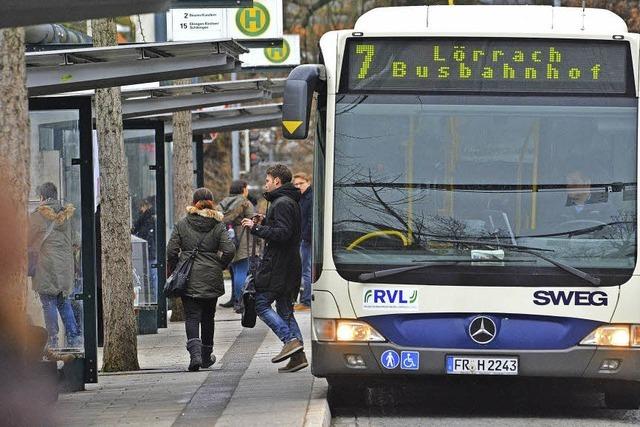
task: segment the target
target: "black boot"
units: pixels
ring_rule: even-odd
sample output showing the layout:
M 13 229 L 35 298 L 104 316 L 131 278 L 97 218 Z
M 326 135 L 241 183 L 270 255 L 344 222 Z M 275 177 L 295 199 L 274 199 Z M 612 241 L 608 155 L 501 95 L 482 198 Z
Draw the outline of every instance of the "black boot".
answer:
M 202 362 L 201 367 L 204 368 L 208 368 L 214 364 L 216 360 L 216 359 L 215 355 L 212 355 L 213 347 L 213 346 L 202 345 Z
M 202 344 L 200 338 L 194 338 L 187 341 L 186 347 L 190 355 L 190 363 L 188 369 L 190 371 L 198 371 L 202 364 Z
M 232 297 L 230 300 L 225 303 L 222 303 L 218 305 L 221 307 L 226 308 L 230 308 L 234 306 L 234 301 Z

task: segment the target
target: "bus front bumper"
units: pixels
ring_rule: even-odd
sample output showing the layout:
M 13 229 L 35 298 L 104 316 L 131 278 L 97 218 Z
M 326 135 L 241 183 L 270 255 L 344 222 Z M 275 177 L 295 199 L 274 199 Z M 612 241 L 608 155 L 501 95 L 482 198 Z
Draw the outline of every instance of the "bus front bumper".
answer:
M 640 381 L 640 348 L 602 348 L 577 346 L 563 350 L 498 350 L 476 351 L 455 349 L 413 348 L 403 348 L 390 343 L 341 343 L 312 341 L 312 373 L 319 377 L 350 376 L 395 376 L 447 375 L 446 362 L 448 356 L 514 357 L 518 359 L 518 377 L 544 377 L 607 380 Z M 404 369 L 400 366 L 390 369 L 382 365 L 382 356 L 388 350 L 393 350 L 398 356 L 404 352 L 418 352 L 418 366 L 411 369 Z M 602 365 L 611 360 L 619 362 L 617 369 L 604 369 Z M 354 364 L 354 359 L 360 363 Z

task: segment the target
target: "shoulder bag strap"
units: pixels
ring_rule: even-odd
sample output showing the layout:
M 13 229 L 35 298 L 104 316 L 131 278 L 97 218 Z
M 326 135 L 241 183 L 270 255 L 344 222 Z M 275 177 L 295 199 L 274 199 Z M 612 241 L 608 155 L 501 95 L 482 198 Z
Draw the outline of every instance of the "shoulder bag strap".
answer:
M 199 251 L 202 243 L 208 235 L 214 231 L 217 225 L 216 225 L 199 240 L 196 247 L 193 251 L 192 256 L 195 257 Z
M 50 235 L 52 232 L 55 225 L 55 223 L 54 221 L 50 221 L 49 226 L 48 224 L 47 229 L 43 237 L 40 241 L 38 249 L 38 253 L 40 251 L 44 243 Z

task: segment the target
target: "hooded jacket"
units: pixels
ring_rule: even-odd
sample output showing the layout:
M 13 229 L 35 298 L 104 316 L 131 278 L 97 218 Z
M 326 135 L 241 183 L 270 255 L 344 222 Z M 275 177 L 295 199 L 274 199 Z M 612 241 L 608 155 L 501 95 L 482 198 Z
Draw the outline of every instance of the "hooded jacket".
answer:
M 287 183 L 275 190 L 264 195 L 267 201 L 271 202 L 262 225 L 254 225 L 251 231 L 252 234 L 265 240 L 263 258 L 255 278 L 255 287 L 258 292 L 272 292 L 282 295 L 292 295 L 299 289 L 301 281 L 301 262 L 299 250 L 301 238 L 301 214 L 299 205 L 300 193 L 291 183 Z
M 32 281 L 33 289 L 40 294 L 54 296 L 61 293 L 66 298 L 70 296 L 74 287 L 74 272 L 73 235 L 71 221 L 75 211 L 73 205 L 69 204 L 63 207 L 58 200 L 49 199 L 39 206 L 30 216 L 29 248 L 38 252 L 38 257 L 35 275 Z
M 254 208 L 251 202 L 241 194 L 229 196 L 223 199 L 219 205 L 224 215 L 223 222 L 226 224 L 232 224 L 237 239 L 239 240 L 235 256 L 231 262 L 238 262 L 248 258 L 251 242 L 251 236 L 249 232 L 241 226 L 242 219 L 247 218 L 251 218 L 254 213 Z
M 192 267 L 187 287 L 186 295 L 193 298 L 206 299 L 217 298 L 224 294 L 223 271 L 233 258 L 235 250 L 233 243 L 229 240 L 225 225 L 222 221 L 223 217 L 220 212 L 210 209 L 198 209 L 190 205 L 187 209 L 187 215 L 176 224 L 167 246 L 167 257 L 168 275 L 172 272 L 179 260 L 188 257 L 197 246 L 199 241 L 204 237 Z

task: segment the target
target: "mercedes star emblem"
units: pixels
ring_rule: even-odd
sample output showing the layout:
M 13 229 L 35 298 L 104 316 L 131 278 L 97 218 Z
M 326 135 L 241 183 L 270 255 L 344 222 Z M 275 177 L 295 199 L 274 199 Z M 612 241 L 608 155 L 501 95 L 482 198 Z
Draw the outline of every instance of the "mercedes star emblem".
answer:
M 496 325 L 494 321 L 488 317 L 484 316 L 476 316 L 471 322 L 469 326 L 469 334 L 472 340 L 479 344 L 487 344 L 495 338 L 496 334 Z

